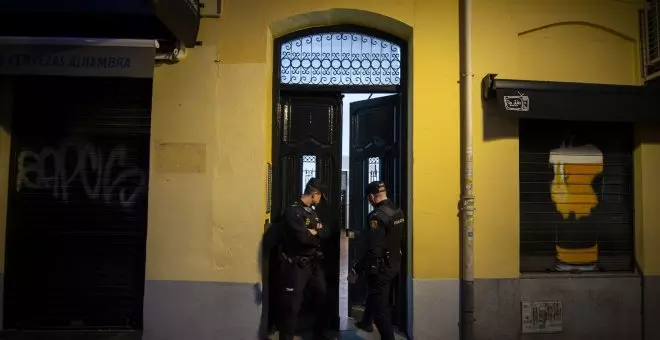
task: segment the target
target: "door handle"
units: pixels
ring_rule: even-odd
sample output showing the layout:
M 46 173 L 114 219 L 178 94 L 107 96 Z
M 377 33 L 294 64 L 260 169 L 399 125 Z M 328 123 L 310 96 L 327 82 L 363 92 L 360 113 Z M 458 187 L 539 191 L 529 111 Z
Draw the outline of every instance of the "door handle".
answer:
M 352 230 L 346 230 L 346 237 L 350 239 L 354 239 L 356 235 L 356 232 Z

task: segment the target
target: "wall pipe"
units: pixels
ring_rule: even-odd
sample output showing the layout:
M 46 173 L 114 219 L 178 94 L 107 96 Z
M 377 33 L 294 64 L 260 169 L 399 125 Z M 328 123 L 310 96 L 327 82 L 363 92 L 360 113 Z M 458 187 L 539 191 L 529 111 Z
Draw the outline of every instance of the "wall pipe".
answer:
M 461 253 L 460 257 L 461 273 L 460 333 L 463 340 L 474 340 L 474 291 L 474 250 L 473 246 L 474 238 L 474 204 L 475 198 L 473 194 L 473 104 L 472 98 L 473 82 L 471 34 L 472 16 L 472 0 L 459 0 L 460 70 L 460 98 L 462 138 L 462 184 L 460 209 L 461 213 Z

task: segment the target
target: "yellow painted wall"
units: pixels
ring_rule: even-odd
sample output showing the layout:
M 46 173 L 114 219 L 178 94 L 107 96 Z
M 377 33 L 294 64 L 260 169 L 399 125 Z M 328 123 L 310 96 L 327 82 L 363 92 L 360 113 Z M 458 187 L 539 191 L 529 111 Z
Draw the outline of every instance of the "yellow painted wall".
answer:
M 660 125 L 639 124 L 636 129 L 636 134 L 638 146 L 635 152 L 635 196 L 637 200 L 635 205 L 636 213 L 636 256 L 644 275 L 660 275 L 660 210 L 657 205 L 660 200 L 660 147 Z
M 415 278 L 455 278 L 459 277 L 457 201 L 459 197 L 459 176 L 458 1 L 439 0 L 296 0 L 280 1 L 258 0 L 224 0 L 222 19 L 204 19 L 200 38 L 205 44 L 190 51 L 188 58 L 178 65 L 157 68 L 155 78 L 147 272 L 147 279 L 247 282 L 259 281 L 257 254 L 265 215 L 265 163 L 270 160 L 272 97 L 272 39 L 297 29 L 328 24 L 359 24 L 387 31 L 410 41 L 412 56 L 411 78 L 413 127 L 413 248 Z M 517 277 L 519 260 L 518 151 L 517 124 L 502 120 L 488 121 L 488 130 L 503 138 L 485 139 L 478 82 L 486 73 L 497 73 L 503 78 L 630 84 L 639 84 L 637 3 L 624 1 L 566 0 L 474 0 L 473 44 L 475 83 L 475 183 L 476 205 L 475 253 L 476 276 L 482 278 Z M 196 143 L 205 147 L 204 171 L 177 172 L 162 163 L 177 157 L 164 157 L 166 143 Z M 644 164 L 645 184 L 659 190 L 644 190 L 643 197 L 654 197 L 660 190 L 660 184 L 647 180 L 655 163 L 646 160 L 660 150 L 644 145 L 636 155 L 637 163 Z M 646 211 L 642 216 L 647 229 L 660 217 Z
M 414 275 L 418 278 L 458 278 L 458 237 L 456 207 L 459 191 L 459 161 L 458 72 L 458 38 L 457 3 L 452 1 L 375 0 L 367 1 L 306 1 L 228 0 L 223 3 L 223 14 L 220 20 L 204 20 L 200 37 L 204 45 L 190 51 L 189 58 L 178 65 L 158 68 L 155 75 L 153 119 L 153 160 L 157 163 L 162 143 L 200 143 L 206 146 L 206 171 L 195 173 L 172 173 L 152 163 L 150 190 L 147 279 L 252 282 L 259 280 L 257 256 L 265 212 L 265 162 L 270 159 L 270 133 L 272 66 L 272 38 L 294 30 L 314 25 L 351 23 L 375 26 L 399 35 L 406 34 L 406 25 L 416 28 L 411 43 L 415 52 L 413 57 L 414 171 Z M 379 14 L 394 19 L 378 20 L 377 15 L 341 9 L 354 8 Z M 316 11 L 314 15 L 299 15 Z

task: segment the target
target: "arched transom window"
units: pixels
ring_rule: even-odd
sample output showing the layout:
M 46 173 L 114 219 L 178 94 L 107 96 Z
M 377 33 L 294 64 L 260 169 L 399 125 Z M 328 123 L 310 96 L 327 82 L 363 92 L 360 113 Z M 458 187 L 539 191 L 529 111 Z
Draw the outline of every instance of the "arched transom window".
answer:
M 280 63 L 280 78 L 282 84 L 309 85 L 352 86 L 359 85 L 383 86 L 401 85 L 401 47 L 393 42 L 372 36 L 360 33 L 340 32 L 342 33 L 327 33 L 313 34 L 302 37 L 284 41 L 281 46 Z

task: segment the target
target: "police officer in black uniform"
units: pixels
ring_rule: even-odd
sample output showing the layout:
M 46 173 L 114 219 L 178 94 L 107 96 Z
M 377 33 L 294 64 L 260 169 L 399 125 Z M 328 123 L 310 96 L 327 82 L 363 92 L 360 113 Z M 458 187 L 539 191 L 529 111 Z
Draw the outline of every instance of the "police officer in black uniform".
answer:
M 368 184 L 365 191 L 366 198 L 375 209 L 368 215 L 369 234 L 367 238 L 366 252 L 360 260 L 353 267 L 350 280 L 354 281 L 356 275 L 366 275 L 368 288 L 367 303 L 363 319 L 355 325 L 368 332 L 372 332 L 374 322 L 383 340 L 394 340 L 389 299 L 391 284 L 400 271 L 402 255 L 402 244 L 405 225 L 405 217 L 401 209 L 397 207 L 388 199 L 384 182 L 376 181 Z
M 329 230 L 322 225 L 314 209 L 315 205 L 319 204 L 322 199 L 326 199 L 327 188 L 318 178 L 312 178 L 308 182 L 301 198 L 286 208 L 284 215 L 284 238 L 281 256 L 282 260 L 282 282 L 281 287 L 282 291 L 280 336 L 280 340 L 292 340 L 297 327 L 297 319 L 302 303 L 304 290 L 308 288 L 315 290 L 309 295 L 314 299 L 316 315 L 314 326 L 314 333 L 315 339 L 327 339 L 324 333 L 326 329 L 325 307 L 327 290 L 325 276 L 321 266 L 323 255 L 320 250 L 321 238 L 328 236 Z

